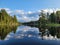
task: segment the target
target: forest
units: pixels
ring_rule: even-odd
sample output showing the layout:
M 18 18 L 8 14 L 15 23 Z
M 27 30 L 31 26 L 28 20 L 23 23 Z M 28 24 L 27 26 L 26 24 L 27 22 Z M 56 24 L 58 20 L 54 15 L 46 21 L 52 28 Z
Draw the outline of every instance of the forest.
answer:
M 40 26 L 43 27 L 47 26 L 54 27 L 59 27 L 60 25 L 60 11 L 59 11 L 54 12 L 53 10 L 53 12 L 49 14 L 48 11 L 45 15 L 43 12 L 43 11 L 42 9 L 39 20 L 38 21 Z
M 0 12 L 0 23 L 1 27 L 3 24 L 4 26 L 7 25 L 5 26 L 11 25 L 9 26 L 18 25 L 19 24 L 17 19 L 16 16 L 17 15 L 11 16 L 7 13 L 5 9 L 1 9 Z
M 58 11 L 54 12 L 54 11 L 51 13 L 47 12 L 46 14 L 44 11 L 45 10 L 41 10 L 40 14 L 39 15 L 39 20 L 36 21 L 26 22 L 22 24 L 26 25 L 35 26 L 40 28 L 53 27 L 60 27 L 60 11 Z

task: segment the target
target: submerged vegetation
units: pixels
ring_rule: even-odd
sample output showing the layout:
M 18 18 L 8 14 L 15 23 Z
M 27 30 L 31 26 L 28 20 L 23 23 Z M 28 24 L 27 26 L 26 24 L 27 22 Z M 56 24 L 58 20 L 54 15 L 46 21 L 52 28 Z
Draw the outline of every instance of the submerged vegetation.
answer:
M 8 14 L 5 9 L 1 9 L 0 12 L 0 25 L 3 25 L 1 26 L 6 25 L 8 26 L 9 24 L 10 26 L 13 25 L 11 26 L 18 25 L 20 24 L 18 22 L 15 14 L 13 17 Z

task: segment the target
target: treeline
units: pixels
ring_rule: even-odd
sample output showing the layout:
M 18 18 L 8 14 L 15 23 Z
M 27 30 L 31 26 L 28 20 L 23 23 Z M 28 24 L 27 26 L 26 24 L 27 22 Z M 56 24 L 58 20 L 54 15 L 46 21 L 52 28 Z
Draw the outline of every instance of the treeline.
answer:
M 39 21 L 38 19 L 39 23 L 39 27 L 42 27 L 43 28 L 47 26 L 60 26 L 60 11 L 55 11 L 57 12 L 52 11 L 54 12 L 50 14 L 48 12 L 46 13 L 45 14 L 43 10 L 42 9 L 40 16 Z
M 1 9 L 0 12 L 0 25 L 14 25 L 18 24 L 18 22 L 15 14 L 13 17 L 8 14 L 5 9 Z
M 31 25 L 41 28 L 45 28 L 49 26 L 50 27 L 59 27 L 60 25 L 60 11 L 58 11 L 54 12 L 54 11 L 51 13 L 47 12 L 46 14 L 43 9 L 42 11 L 41 9 L 41 12 L 39 16 L 39 20 L 35 21 L 27 22 L 23 23 L 25 25 L 29 25 L 33 26 Z

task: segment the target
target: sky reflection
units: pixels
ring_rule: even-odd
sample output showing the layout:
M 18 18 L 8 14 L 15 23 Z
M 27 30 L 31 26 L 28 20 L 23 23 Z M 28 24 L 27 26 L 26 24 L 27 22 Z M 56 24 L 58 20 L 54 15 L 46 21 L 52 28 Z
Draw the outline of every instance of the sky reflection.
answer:
M 14 35 L 13 31 L 8 34 L 5 39 L 5 40 L 14 39 L 18 39 L 31 38 L 36 38 L 45 40 L 60 40 L 60 39 L 59 39 L 55 36 L 56 37 L 51 36 L 51 34 L 49 34 L 49 38 L 47 35 L 41 36 L 41 33 L 39 36 L 39 29 L 34 27 L 25 26 L 21 26 L 19 27 L 18 27 L 15 34 Z

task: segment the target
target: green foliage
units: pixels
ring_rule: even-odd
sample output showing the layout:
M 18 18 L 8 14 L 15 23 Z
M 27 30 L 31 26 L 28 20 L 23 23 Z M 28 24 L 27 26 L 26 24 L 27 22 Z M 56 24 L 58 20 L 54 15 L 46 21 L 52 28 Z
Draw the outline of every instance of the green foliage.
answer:
M 49 19 L 51 23 L 55 23 L 56 21 L 56 16 L 54 12 L 50 14 Z
M 15 14 L 14 17 L 14 22 L 17 22 L 17 19 Z
M 55 27 L 60 26 L 60 11 L 56 11 L 56 13 L 54 13 L 54 12 L 49 15 L 48 12 L 46 17 L 46 14 L 43 13 L 43 10 L 40 15 L 39 22 L 39 27 L 43 27 L 43 28 L 47 26 Z
M 33 20 L 32 22 L 27 22 L 27 23 L 24 23 L 28 25 L 32 24 L 34 25 L 37 24 L 37 27 L 39 27 L 39 28 L 47 28 L 49 26 L 49 27 L 58 27 L 59 26 L 60 27 L 60 11 L 56 11 L 56 13 L 54 12 L 50 14 L 47 12 L 47 13 L 44 13 L 44 11 L 42 10 L 39 16 L 39 20 L 34 22 Z M 35 24 L 32 23 L 35 23 Z M 38 23 L 38 24 L 37 23 Z
M 44 28 L 45 28 L 46 24 L 46 20 L 45 15 L 42 11 L 41 13 L 41 17 L 39 19 L 39 27 Z
M 14 17 L 10 16 L 5 10 L 6 9 L 1 9 L 0 12 L 0 25 L 4 25 L 8 24 L 9 25 L 18 24 L 18 22 L 16 16 L 14 14 Z
M 60 16 L 60 11 L 56 11 L 56 15 L 59 16 Z
M 46 25 L 49 27 L 60 27 L 60 24 L 54 23 L 50 23 Z

